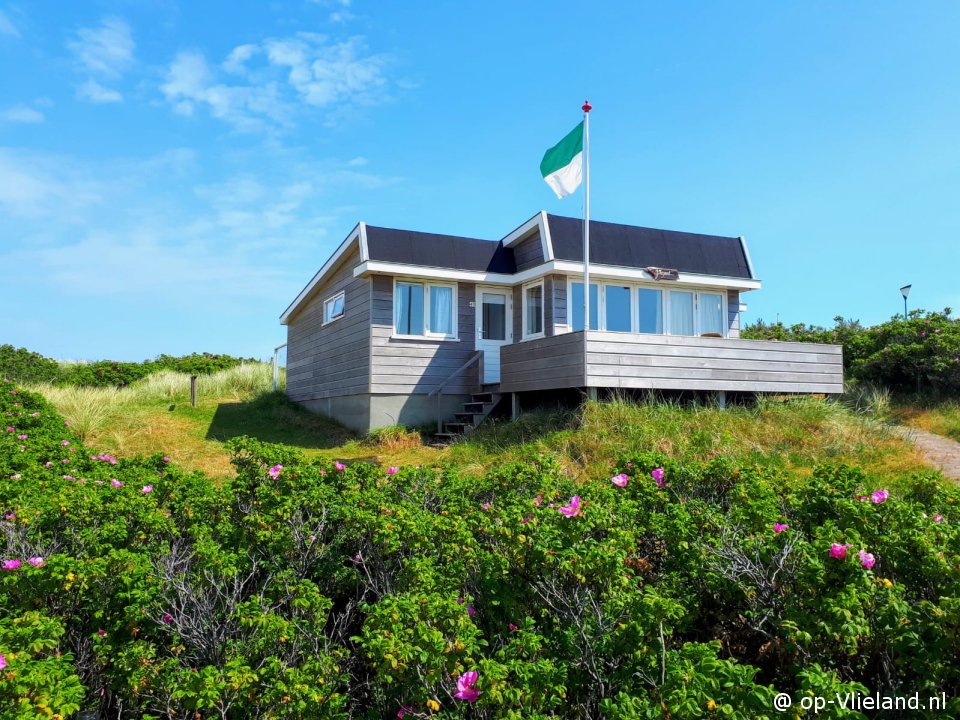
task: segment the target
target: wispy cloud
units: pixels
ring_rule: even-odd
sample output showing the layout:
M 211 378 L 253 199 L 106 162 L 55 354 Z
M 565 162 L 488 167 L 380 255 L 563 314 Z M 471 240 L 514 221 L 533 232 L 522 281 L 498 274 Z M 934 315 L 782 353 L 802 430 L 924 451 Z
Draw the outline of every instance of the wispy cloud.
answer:
M 45 118 L 41 112 L 33 108 L 22 105 L 19 105 L 0 110 L 0 122 L 28 124 L 34 124 L 43 122 Z
M 122 101 L 122 95 L 119 91 L 103 86 L 100 81 L 118 81 L 133 63 L 135 46 L 130 26 L 122 19 L 115 17 L 105 17 L 98 26 L 82 28 L 77 31 L 75 38 L 68 43 L 68 47 L 73 54 L 79 69 L 88 77 L 78 88 L 78 97 L 97 103 L 109 103 Z
M 77 96 L 94 103 L 109 103 L 122 102 L 123 96 L 119 91 L 104 87 L 98 82 L 91 78 L 80 85 L 77 89 Z
M 211 66 L 203 54 L 194 50 L 178 53 L 168 68 L 165 80 L 160 89 L 175 111 L 184 115 L 192 115 L 198 107 L 206 109 L 213 116 L 244 130 L 290 126 L 302 106 L 321 109 L 347 103 L 373 105 L 385 101 L 388 84 L 386 71 L 389 60 L 386 56 L 369 53 L 363 38 L 355 37 L 338 43 L 315 33 L 300 33 L 286 38 L 272 38 L 257 44 L 245 44 L 235 47 L 219 66 Z M 220 73 L 242 78 L 244 82 L 219 78 Z
M 20 35 L 16 27 L 7 15 L 0 9 L 0 36 L 7 36 L 16 38 L 20 36 Z

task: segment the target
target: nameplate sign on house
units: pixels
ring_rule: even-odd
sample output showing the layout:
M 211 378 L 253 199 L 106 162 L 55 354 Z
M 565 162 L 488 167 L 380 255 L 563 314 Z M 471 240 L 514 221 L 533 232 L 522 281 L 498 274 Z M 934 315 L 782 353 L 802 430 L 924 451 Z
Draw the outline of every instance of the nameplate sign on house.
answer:
M 664 280 L 671 280 L 675 281 L 679 279 L 679 275 L 678 270 L 669 268 L 649 267 L 645 267 L 645 271 L 651 275 L 653 279 L 657 281 Z

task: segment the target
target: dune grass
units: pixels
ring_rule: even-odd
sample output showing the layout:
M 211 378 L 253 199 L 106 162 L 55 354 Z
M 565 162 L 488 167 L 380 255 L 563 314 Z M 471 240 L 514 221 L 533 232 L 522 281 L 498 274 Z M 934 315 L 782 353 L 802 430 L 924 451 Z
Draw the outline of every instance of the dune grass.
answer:
M 928 406 L 898 406 L 894 411 L 899 421 L 909 426 L 935 433 L 960 442 L 960 402 L 954 401 L 946 403 Z
M 155 373 L 123 389 L 37 386 L 91 446 L 120 456 L 161 452 L 181 464 L 221 478 L 233 472 L 224 442 L 240 434 L 297 447 L 309 455 L 397 464 L 453 465 L 465 472 L 482 472 L 495 463 L 529 457 L 531 453 L 548 452 L 558 456 L 572 475 L 587 478 L 603 474 L 616 454 L 638 450 L 658 450 L 682 460 L 707 460 L 722 455 L 741 465 L 761 464 L 804 473 L 823 462 L 855 463 L 886 479 L 902 478 L 924 463 L 915 450 L 867 410 L 816 398 L 760 399 L 755 406 L 721 408 L 663 402 L 636 403 L 623 399 L 587 403 L 578 410 L 529 412 L 515 422 L 488 422 L 466 439 L 445 449 L 425 445 L 417 432 L 398 427 L 386 428 L 361 439 L 334 420 L 308 412 L 273 390 L 270 364 L 249 363 L 199 378 L 198 406 L 190 406 L 189 375 L 166 371 Z M 960 407 L 923 417 L 960 428 Z

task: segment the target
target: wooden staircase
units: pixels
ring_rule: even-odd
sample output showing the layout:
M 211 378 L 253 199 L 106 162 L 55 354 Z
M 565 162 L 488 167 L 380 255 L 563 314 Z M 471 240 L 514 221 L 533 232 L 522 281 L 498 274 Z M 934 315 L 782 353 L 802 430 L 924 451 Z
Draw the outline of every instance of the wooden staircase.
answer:
M 471 395 L 470 401 L 464 403 L 462 412 L 455 413 L 455 420 L 443 422 L 441 430 L 435 434 L 435 439 L 440 443 L 449 443 L 460 437 L 466 436 L 476 428 L 498 405 L 502 397 L 499 392 L 482 390 Z

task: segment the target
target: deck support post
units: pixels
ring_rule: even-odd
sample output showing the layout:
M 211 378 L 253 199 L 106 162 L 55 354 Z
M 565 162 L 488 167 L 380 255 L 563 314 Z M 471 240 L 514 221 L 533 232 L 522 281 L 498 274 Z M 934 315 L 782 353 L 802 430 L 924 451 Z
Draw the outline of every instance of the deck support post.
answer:
M 716 400 L 717 404 L 720 409 L 726 409 L 726 392 L 721 390 L 722 391 L 717 391 L 716 396 Z
M 511 420 L 514 421 L 518 419 L 520 415 L 520 398 L 519 393 L 515 392 L 511 392 Z
M 590 401 L 596 402 L 598 399 L 598 388 L 594 387 L 587 387 L 587 396 Z

